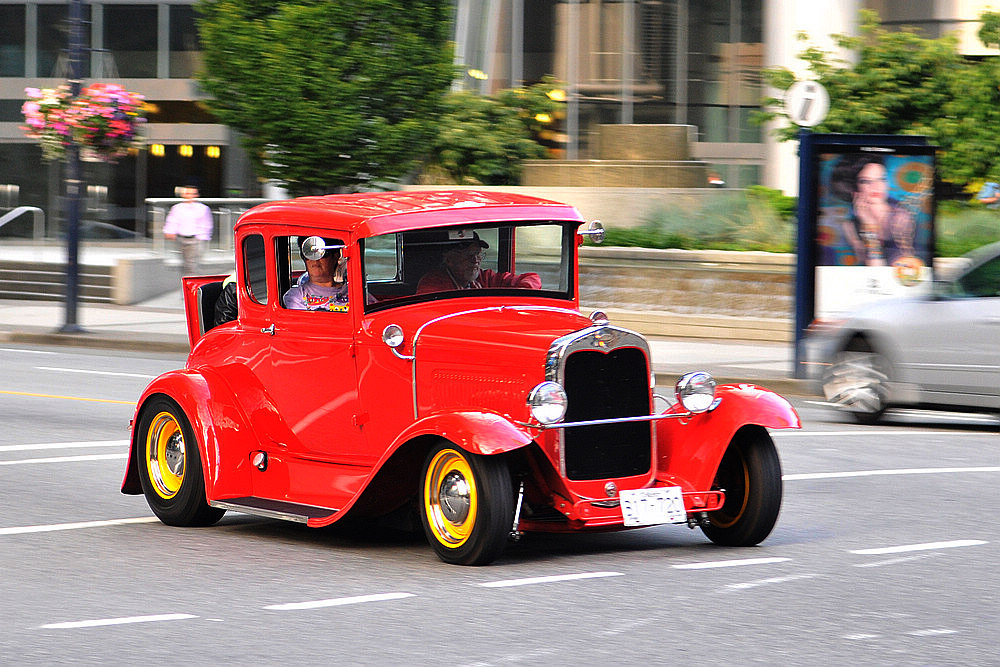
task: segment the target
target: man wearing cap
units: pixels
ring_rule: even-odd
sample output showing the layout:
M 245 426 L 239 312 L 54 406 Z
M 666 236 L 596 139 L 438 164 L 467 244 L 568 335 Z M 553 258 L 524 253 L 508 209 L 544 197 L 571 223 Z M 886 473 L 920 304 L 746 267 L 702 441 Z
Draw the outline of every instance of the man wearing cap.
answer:
M 510 272 L 499 273 L 491 269 L 481 269 L 484 249 L 489 248 L 489 244 L 474 233 L 471 238 L 460 240 L 448 247 L 443 253 L 440 267 L 429 272 L 422 277 L 417 286 L 417 294 L 449 290 L 506 287 L 533 289 L 541 289 L 541 277 L 536 273 L 515 274 Z
M 348 312 L 348 289 L 346 269 L 346 258 L 342 260 L 341 251 L 339 247 L 340 243 L 332 239 L 323 239 L 327 249 L 322 258 L 311 260 L 303 256 L 307 271 L 300 279 L 297 285 L 290 288 L 283 296 L 283 304 L 287 309 L 322 310 L 340 312 Z M 300 256 L 305 237 L 299 237 Z

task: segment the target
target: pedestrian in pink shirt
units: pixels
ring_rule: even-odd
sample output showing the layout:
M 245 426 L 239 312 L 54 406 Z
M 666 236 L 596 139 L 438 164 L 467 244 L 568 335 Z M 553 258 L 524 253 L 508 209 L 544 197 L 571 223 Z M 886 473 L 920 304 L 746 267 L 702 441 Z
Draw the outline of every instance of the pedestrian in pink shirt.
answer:
M 211 240 L 213 229 L 213 218 L 211 210 L 207 205 L 197 201 L 199 190 L 197 186 L 186 184 L 180 188 L 180 195 L 185 201 L 175 204 L 167 214 L 163 229 L 164 237 L 168 240 L 177 239 L 182 257 L 183 276 L 197 275 L 197 269 L 202 243 Z

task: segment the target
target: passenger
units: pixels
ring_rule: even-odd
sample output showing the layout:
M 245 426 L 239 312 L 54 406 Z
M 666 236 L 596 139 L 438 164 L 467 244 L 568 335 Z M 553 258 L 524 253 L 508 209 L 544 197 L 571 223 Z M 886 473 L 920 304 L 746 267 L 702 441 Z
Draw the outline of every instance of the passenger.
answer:
M 348 306 L 347 261 L 342 256 L 341 249 L 337 247 L 327 249 L 323 257 L 314 261 L 303 257 L 307 272 L 302 275 L 297 285 L 290 288 L 283 296 L 283 305 L 290 309 L 323 310 L 338 312 L 347 312 Z M 324 239 L 325 246 L 339 246 L 340 242 L 330 239 Z M 299 237 L 300 256 L 302 252 L 302 244 L 306 237 Z
M 440 266 L 424 275 L 418 283 L 417 294 L 448 290 L 506 287 L 530 289 L 540 289 L 542 285 L 540 276 L 536 273 L 515 274 L 510 272 L 499 273 L 491 269 L 481 269 L 483 250 L 489 248 L 489 244 L 474 233 L 472 238 L 460 241 L 450 246 L 443 252 Z
M 224 281 L 219 296 L 216 301 L 214 308 L 214 313 L 213 326 L 217 326 L 236 319 L 238 314 L 236 288 L 236 275 L 234 271 Z

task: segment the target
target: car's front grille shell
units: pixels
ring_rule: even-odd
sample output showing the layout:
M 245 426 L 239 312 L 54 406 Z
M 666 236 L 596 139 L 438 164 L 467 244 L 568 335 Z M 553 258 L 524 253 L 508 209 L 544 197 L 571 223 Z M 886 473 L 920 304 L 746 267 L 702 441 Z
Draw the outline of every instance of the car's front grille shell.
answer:
M 555 342 L 549 356 L 549 376 L 564 385 L 568 398 L 568 408 L 565 421 L 570 422 L 649 415 L 650 403 L 648 348 L 644 339 L 634 333 L 610 327 L 594 327 Z M 570 480 L 588 480 L 634 476 L 648 473 L 651 465 L 652 422 L 641 421 L 573 427 L 560 430 L 561 463 L 564 475 Z

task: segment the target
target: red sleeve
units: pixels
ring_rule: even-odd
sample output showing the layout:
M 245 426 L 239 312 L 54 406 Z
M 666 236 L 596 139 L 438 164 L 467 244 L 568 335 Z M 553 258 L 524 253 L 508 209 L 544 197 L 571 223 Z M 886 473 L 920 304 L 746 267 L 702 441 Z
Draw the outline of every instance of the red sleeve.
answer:
M 536 273 L 515 274 L 510 272 L 498 273 L 486 268 L 480 275 L 480 281 L 483 287 L 511 287 L 529 289 L 541 289 L 542 284 L 540 276 Z

